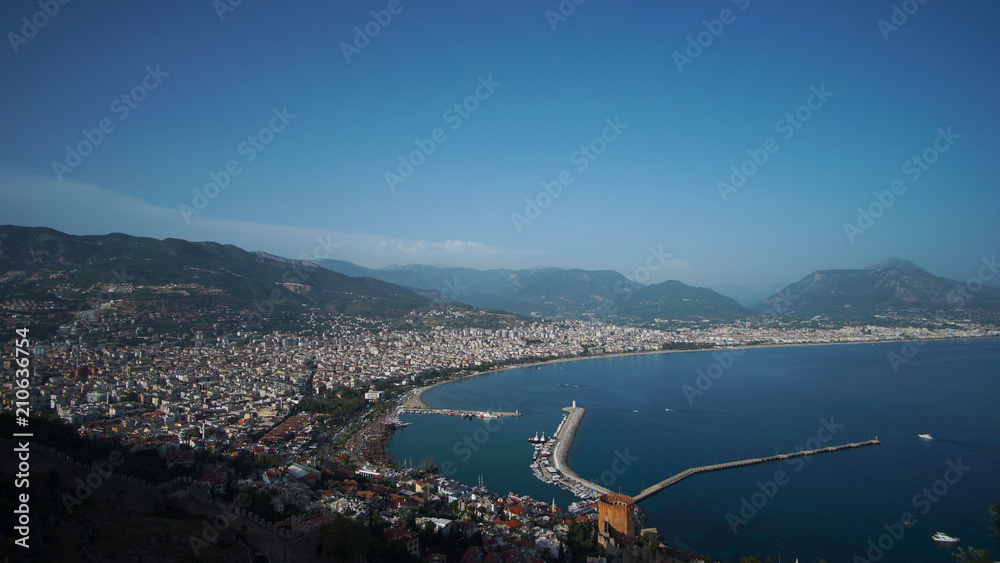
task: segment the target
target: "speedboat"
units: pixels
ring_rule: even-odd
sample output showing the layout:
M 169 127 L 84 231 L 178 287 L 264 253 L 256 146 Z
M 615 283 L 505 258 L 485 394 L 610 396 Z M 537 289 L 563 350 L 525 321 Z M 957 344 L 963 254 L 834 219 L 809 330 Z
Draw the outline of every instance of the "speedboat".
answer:
M 917 436 L 921 439 L 926 440 L 933 440 L 933 437 L 929 434 L 920 434 Z
M 942 543 L 956 543 L 960 541 L 959 538 L 955 538 L 947 535 L 940 531 L 935 533 L 932 537 L 933 540 Z

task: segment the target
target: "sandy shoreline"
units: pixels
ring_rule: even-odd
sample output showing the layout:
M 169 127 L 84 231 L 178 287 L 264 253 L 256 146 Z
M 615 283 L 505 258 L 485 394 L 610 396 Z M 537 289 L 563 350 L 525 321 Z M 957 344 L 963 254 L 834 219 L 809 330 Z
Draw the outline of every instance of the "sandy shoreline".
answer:
M 422 397 L 423 393 L 432 388 L 442 384 L 452 382 L 457 380 L 450 380 L 448 381 L 442 382 L 432 385 L 423 387 L 416 390 L 414 396 L 401 403 L 399 406 L 406 408 L 417 408 L 431 410 L 436 410 L 436 408 L 428 405 L 422 401 Z

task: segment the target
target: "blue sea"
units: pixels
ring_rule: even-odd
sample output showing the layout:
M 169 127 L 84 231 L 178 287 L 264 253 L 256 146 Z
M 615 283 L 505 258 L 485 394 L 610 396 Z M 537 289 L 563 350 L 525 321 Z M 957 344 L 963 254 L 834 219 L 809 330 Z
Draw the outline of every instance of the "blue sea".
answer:
M 987 507 L 1000 501 L 1000 339 L 936 341 L 905 349 L 898 343 L 760 348 L 723 352 L 709 351 L 606 357 L 500 371 L 440 386 L 425 393 L 424 401 L 436 407 L 520 411 L 523 417 L 487 421 L 428 415 L 403 415 L 411 425 L 395 433 L 390 449 L 397 460 L 417 462 L 429 456 L 449 475 L 472 486 L 480 479 L 494 492 L 524 494 L 565 507 L 575 499 L 562 489 L 536 481 L 529 468 L 533 449 L 527 440 L 537 433 L 552 433 L 573 400 L 587 410 L 568 460 L 581 476 L 631 495 L 686 468 L 877 438 L 880 445 L 695 475 L 639 503 L 648 520 L 673 548 L 732 562 L 744 555 L 787 561 L 954 561 L 955 548 L 940 546 L 930 539 L 937 530 L 962 539 L 960 545 L 998 550 L 991 534 Z M 923 432 L 933 435 L 931 442 L 917 438 Z

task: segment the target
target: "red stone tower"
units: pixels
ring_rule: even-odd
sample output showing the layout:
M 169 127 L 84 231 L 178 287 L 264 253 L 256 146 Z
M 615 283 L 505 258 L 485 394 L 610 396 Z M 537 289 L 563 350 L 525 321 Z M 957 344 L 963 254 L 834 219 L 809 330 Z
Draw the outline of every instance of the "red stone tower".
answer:
M 630 496 L 617 493 L 609 493 L 599 497 L 598 508 L 598 540 L 601 546 L 626 544 L 633 542 L 636 534 L 635 525 L 635 507 L 634 500 Z

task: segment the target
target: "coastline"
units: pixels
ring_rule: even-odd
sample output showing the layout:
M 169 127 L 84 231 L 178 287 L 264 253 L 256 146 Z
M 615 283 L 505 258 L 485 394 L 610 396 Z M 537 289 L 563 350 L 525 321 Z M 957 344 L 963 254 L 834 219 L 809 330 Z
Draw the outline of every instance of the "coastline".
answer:
M 436 410 L 436 407 L 432 407 L 423 402 L 422 397 L 423 393 L 437 386 L 445 383 L 449 383 L 456 380 L 448 380 L 450 381 L 441 382 L 431 385 L 416 389 L 413 396 L 399 403 L 396 407 L 411 408 L 416 408 L 432 410 Z
M 741 495 L 749 499 L 751 494 L 760 492 L 748 478 L 745 485 L 719 488 L 712 485 L 721 481 L 726 483 L 754 476 L 754 472 L 770 475 L 776 470 L 783 469 L 795 479 L 802 478 L 804 484 L 810 484 L 810 490 L 829 491 L 824 484 L 837 482 L 837 475 L 849 476 L 852 480 L 856 478 L 861 483 L 864 501 L 861 505 L 875 507 L 889 505 L 897 498 L 907 499 L 913 492 L 904 481 L 901 485 L 896 470 L 889 470 L 883 475 L 872 475 L 871 467 L 904 467 L 907 459 L 923 458 L 933 448 L 939 448 L 946 445 L 942 442 L 934 442 L 926 443 L 917 441 L 915 432 L 929 432 L 939 439 L 948 433 L 943 429 L 934 427 L 935 422 L 928 420 L 921 416 L 921 412 L 914 410 L 913 430 L 892 424 L 893 429 L 879 427 L 880 438 L 889 449 L 883 448 L 876 450 L 852 450 L 835 458 L 812 459 L 807 457 L 797 458 L 808 464 L 801 473 L 791 474 L 791 468 L 800 466 L 798 461 L 794 466 L 786 465 L 786 461 L 779 461 L 773 466 L 758 465 L 753 469 L 731 469 L 710 477 L 699 475 L 697 479 L 687 479 L 679 485 L 672 486 L 670 491 L 664 492 L 636 503 L 636 507 L 643 510 L 648 519 L 648 526 L 660 527 L 662 532 L 664 526 L 675 528 L 665 540 L 672 541 L 675 548 L 680 541 L 689 542 L 695 534 L 705 534 L 696 548 L 692 547 L 688 552 L 709 553 L 715 557 L 717 552 L 709 550 L 708 546 L 718 545 L 727 546 L 732 537 L 731 530 L 724 522 L 715 526 L 705 524 L 687 516 L 691 514 L 697 515 L 702 513 L 699 507 L 702 498 L 710 499 L 714 506 L 721 507 L 711 514 L 717 520 L 722 519 L 729 510 L 739 517 Z M 514 433 L 509 447 L 507 437 L 496 443 L 503 446 L 502 455 L 497 455 L 481 451 L 482 463 L 488 465 L 500 460 L 507 462 L 511 470 L 503 471 L 495 470 L 485 475 L 485 479 L 491 479 L 496 482 L 486 481 L 486 485 L 491 491 L 504 493 L 512 491 L 519 496 L 529 495 L 534 498 L 547 500 L 551 496 L 559 501 L 559 506 L 565 510 L 568 502 L 577 502 L 579 507 L 586 506 L 589 502 L 570 498 L 563 489 L 548 487 L 532 476 L 532 470 L 525 465 L 529 462 L 531 447 L 521 453 L 524 440 L 521 436 L 530 437 L 538 430 L 545 429 L 547 438 L 565 413 L 558 411 L 567 405 L 574 392 L 571 388 L 553 387 L 558 382 L 568 382 L 582 385 L 597 384 L 609 378 L 616 372 L 627 370 L 645 370 L 648 366 L 655 375 L 657 369 L 678 371 L 683 374 L 686 370 L 693 377 L 695 368 L 702 364 L 707 365 L 715 361 L 711 353 L 702 356 L 652 357 L 639 360 L 632 359 L 594 364 L 577 364 L 574 368 L 555 367 L 509 375 L 503 377 L 482 379 L 432 395 L 426 401 L 432 404 L 439 401 L 433 397 L 440 396 L 441 406 L 456 406 L 460 405 L 485 406 L 490 400 L 500 400 L 517 403 L 528 412 L 524 413 L 529 424 L 521 424 Z M 604 448 L 604 440 L 612 441 L 616 435 L 613 429 L 609 432 L 603 431 L 597 418 L 602 418 L 606 415 L 595 411 L 614 407 L 607 405 L 601 405 L 605 389 L 614 389 L 613 379 L 600 384 L 601 393 L 590 393 L 580 397 L 575 397 L 581 407 L 586 407 L 590 416 L 602 415 L 590 421 L 586 428 L 578 429 L 576 437 L 582 441 L 578 444 L 574 441 L 565 443 L 566 460 L 575 450 L 585 474 L 593 481 L 599 484 L 612 484 L 608 487 L 618 491 L 618 485 L 630 482 L 632 486 L 622 487 L 621 492 L 634 496 L 651 483 L 693 465 L 752 457 L 751 451 L 771 453 L 793 450 L 791 447 L 781 448 L 782 444 L 789 446 L 802 443 L 803 438 L 812 437 L 812 431 L 816 429 L 807 424 L 803 424 L 801 436 L 797 431 L 777 434 L 775 440 L 766 437 L 761 440 L 764 446 L 757 444 L 748 450 L 731 439 L 736 446 L 719 449 L 717 457 L 710 442 L 694 442 L 695 445 L 706 444 L 703 454 L 699 453 L 699 457 L 691 456 L 690 461 L 677 463 L 675 468 L 658 470 L 656 465 L 646 465 L 662 461 L 657 457 L 645 456 L 643 450 L 630 452 L 643 456 L 643 460 L 634 473 L 628 473 L 624 478 L 617 478 L 613 484 L 610 478 L 601 476 L 598 471 L 609 467 L 598 460 L 592 461 L 606 451 L 614 448 Z M 736 361 L 746 361 L 749 367 L 751 362 L 765 366 L 788 362 L 803 366 L 822 366 L 828 363 L 841 366 L 835 369 L 827 370 L 828 376 L 821 381 L 837 384 L 839 373 L 848 374 L 852 366 L 862 362 L 883 374 L 880 378 L 886 382 L 883 387 L 892 388 L 892 379 L 902 379 L 894 376 L 886 358 L 887 354 L 900 354 L 900 348 L 905 344 L 906 349 L 912 350 L 912 345 L 902 341 L 878 342 L 883 346 L 831 348 L 824 350 L 813 348 L 790 349 L 771 352 L 766 350 L 742 356 Z M 995 356 L 1000 339 L 994 338 L 949 339 L 966 341 L 934 344 L 930 348 L 917 343 L 920 356 L 917 363 L 911 362 L 906 369 L 917 369 L 913 372 L 923 382 L 925 373 L 931 380 L 948 381 L 948 374 L 938 374 L 938 360 L 933 360 L 931 353 L 957 361 L 962 360 L 964 356 L 975 357 L 976 373 L 992 373 L 996 364 L 989 363 L 989 358 Z M 412 420 L 418 433 L 401 437 L 399 456 L 416 456 L 422 451 L 429 453 L 431 448 L 440 449 L 445 455 L 453 443 L 449 440 L 433 440 L 434 428 L 443 428 L 438 426 L 421 426 L 416 423 L 416 419 L 403 419 Z M 768 520 L 756 519 L 753 526 L 760 526 L 764 533 L 773 534 L 790 542 L 798 541 L 799 537 L 809 537 L 814 533 L 822 533 L 822 528 L 809 523 L 791 519 L 780 523 L 773 523 Z M 855 509 L 852 500 L 850 505 L 845 504 L 844 513 L 863 523 L 855 528 L 848 526 L 837 528 L 837 533 L 860 546 L 868 539 L 865 530 L 879 530 L 883 522 L 873 516 L 864 515 L 869 509 Z M 837 422 L 852 424 L 849 438 L 857 435 L 857 439 L 863 439 L 874 431 L 876 425 L 867 424 L 856 427 L 861 433 L 855 433 L 851 416 L 857 413 L 865 414 L 868 410 L 864 404 L 854 404 L 850 401 L 834 403 L 837 407 L 830 412 L 837 414 Z M 947 447 L 960 447 L 963 454 L 981 450 L 976 444 L 984 443 L 978 437 L 978 430 L 972 430 L 967 435 L 961 436 L 956 434 L 948 437 L 957 440 L 964 440 L 963 446 L 948 443 Z M 522 394 L 518 391 L 530 391 L 536 388 L 544 379 L 546 395 L 559 393 L 555 399 L 531 403 L 517 401 Z M 796 507 L 807 511 L 816 506 L 806 498 L 790 493 L 791 489 L 783 488 L 778 498 Z M 477 467 L 474 471 L 465 471 L 452 476 L 467 485 L 475 486 L 478 471 Z M 969 535 L 968 529 L 972 526 L 964 521 L 949 524 L 955 536 Z M 920 389 L 920 401 L 928 400 L 935 401 L 935 390 L 919 385 L 913 389 Z M 852 382 L 846 381 L 847 385 L 843 386 L 844 393 L 836 396 L 847 398 L 856 387 Z M 823 492 L 822 501 L 842 499 L 844 495 Z M 731 395 L 728 405 L 739 405 L 740 394 Z M 714 421 L 710 424 L 723 428 L 731 424 L 725 420 Z M 747 531 L 751 529 L 746 526 L 739 526 L 740 537 L 748 538 Z M 617 401 L 615 407 L 634 408 L 629 405 L 632 401 Z M 848 493 L 854 490 L 854 486 L 847 481 L 841 481 L 842 485 Z M 893 465 L 878 466 L 881 458 L 892 461 Z M 696 423 L 708 420 L 708 415 L 698 415 L 704 418 L 690 419 Z M 673 381 L 668 381 L 658 390 L 664 390 L 670 387 Z M 630 415 L 624 414 L 623 419 L 631 429 L 633 423 L 627 422 Z M 557 360 L 591 359 L 589 356 L 582 358 L 560 358 Z M 782 529 L 795 530 L 781 537 Z M 922 368 L 917 364 L 926 363 L 930 364 L 930 368 Z M 985 458 L 994 458 L 993 453 L 985 452 Z M 774 421 L 780 424 L 780 415 L 774 417 Z M 674 526 L 663 522 L 682 522 Z M 683 502 L 673 502 L 670 497 L 675 497 Z M 868 386 L 867 379 L 859 381 L 863 385 Z M 994 383 L 983 389 L 995 389 Z M 429 445 L 425 448 L 415 447 L 425 443 Z M 525 433 L 520 430 L 521 426 L 527 426 Z M 831 440 L 823 445 L 839 443 Z M 636 406 L 641 412 L 645 412 L 642 406 Z M 766 540 L 760 540 L 764 546 L 768 545 Z M 880 413 L 878 419 L 887 420 Z M 462 431 L 457 431 L 455 436 L 461 436 Z M 456 374 L 456 380 L 465 378 Z M 754 347 L 779 347 L 777 346 L 750 346 Z M 698 436 L 708 434 L 702 430 Z M 834 543 L 830 542 L 830 549 L 834 549 Z M 729 552 L 719 551 L 719 556 Z M 841 420 L 841 415 L 846 416 L 847 420 Z M 824 345 L 829 343 L 817 343 L 812 345 Z M 837 436 L 849 436 L 840 432 Z M 860 342 L 860 344 L 869 344 L 874 342 Z M 755 383 L 751 378 L 747 384 Z M 664 456 L 670 462 L 671 456 Z M 970 378 L 961 380 L 972 382 Z M 470 403 L 468 397 L 475 398 Z M 818 398 L 817 402 L 822 402 L 823 398 Z M 664 416 L 674 416 L 673 412 Z M 799 372 L 808 375 L 809 371 Z M 787 396 L 796 396 L 793 392 Z M 729 472 L 733 472 L 731 481 Z M 829 558 L 831 552 L 824 555 Z M 424 419 L 418 420 L 423 425 Z M 531 404 L 536 408 L 528 408 Z M 722 349 L 720 355 L 726 352 Z M 815 410 L 817 416 L 821 413 Z M 872 485 L 878 483 L 878 488 Z M 860 358 L 856 363 L 855 357 Z M 527 392 L 522 395 L 528 397 Z M 663 419 L 665 423 L 670 419 Z M 871 501 L 872 497 L 878 501 Z M 874 479 L 871 483 L 868 478 Z M 983 378 L 992 380 L 996 378 Z
M 462 381 L 468 378 L 514 369 L 528 369 L 548 364 L 605 358 L 657 354 L 707 352 L 761 348 L 778 348 L 808 346 L 859 345 L 868 344 L 904 344 L 908 342 L 948 341 L 961 340 L 981 340 L 998 339 L 994 336 L 984 337 L 935 338 L 908 340 L 890 340 L 847 342 L 819 342 L 766 344 L 709 348 L 689 350 L 664 350 L 642 351 L 561 358 L 501 367 L 483 372 L 478 372 L 439 382 L 416 389 L 412 396 L 397 404 L 397 407 L 412 407 L 438 410 L 442 408 L 429 405 L 421 399 L 426 392 L 439 386 Z M 567 424 L 553 449 L 553 464 L 559 473 L 575 483 L 600 491 L 605 489 L 582 478 L 572 470 L 568 462 L 568 457 L 575 440 L 577 428 L 585 410 L 581 408 L 576 410 L 567 408 L 568 414 L 566 421 L 575 418 L 574 424 Z
M 933 338 L 905 340 L 888 340 L 845 342 L 815 342 L 745 345 L 739 346 L 727 346 L 686 350 L 662 350 L 640 351 L 561 358 L 555 358 L 548 360 L 500 367 L 483 372 L 479 372 L 439 382 L 417 389 L 414 396 L 396 405 L 399 407 L 412 407 L 438 411 L 442 408 L 429 405 L 422 400 L 423 394 L 437 387 L 463 381 L 469 378 L 498 373 L 506 370 L 531 368 L 551 364 L 607 358 L 661 354 L 710 352 L 730 350 L 739 350 L 796 347 L 853 345 L 922 342 L 1000 339 L 995 336 L 976 337 Z

